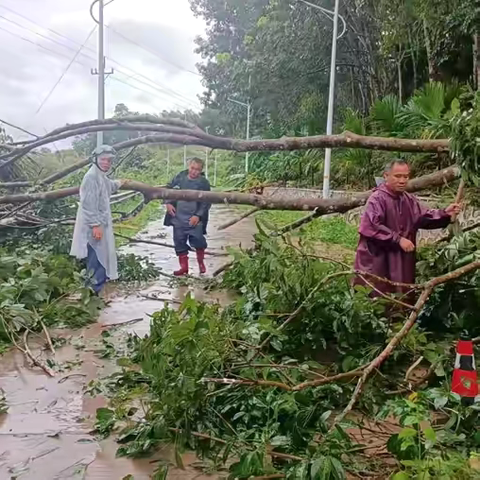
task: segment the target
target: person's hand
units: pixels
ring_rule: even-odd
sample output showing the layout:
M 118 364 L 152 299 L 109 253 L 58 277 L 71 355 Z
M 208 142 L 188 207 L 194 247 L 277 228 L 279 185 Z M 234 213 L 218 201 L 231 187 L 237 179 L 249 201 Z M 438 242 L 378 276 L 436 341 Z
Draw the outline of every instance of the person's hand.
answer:
M 460 214 L 461 210 L 461 204 L 457 203 L 456 203 L 449 205 L 445 210 L 445 212 L 451 217 L 455 217 L 455 218 Z
M 198 224 L 200 220 L 201 219 L 197 216 L 193 216 L 190 218 L 189 225 L 192 227 L 196 227 Z
M 402 237 L 400 240 L 399 244 L 403 251 L 407 253 L 413 252 L 415 250 L 415 246 L 411 241 L 407 239 Z
M 100 241 L 103 237 L 103 231 L 102 227 L 98 226 L 94 226 L 96 227 L 93 227 L 92 232 L 93 237 L 96 241 Z
M 130 180 L 125 179 L 121 179 L 117 181 L 119 182 L 119 187 L 120 189 Z
M 174 217 L 176 215 L 176 211 L 174 206 L 171 204 L 167 204 L 166 207 L 168 214 Z

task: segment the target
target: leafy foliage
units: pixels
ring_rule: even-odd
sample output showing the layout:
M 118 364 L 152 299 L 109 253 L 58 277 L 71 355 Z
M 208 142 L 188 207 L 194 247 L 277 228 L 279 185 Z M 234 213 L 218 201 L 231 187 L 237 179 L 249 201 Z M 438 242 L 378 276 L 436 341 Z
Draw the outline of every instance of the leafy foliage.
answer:
M 145 282 L 159 277 L 159 269 L 146 257 L 142 257 L 132 254 L 120 254 L 118 257 L 119 280 L 123 282 Z
M 243 296 L 226 308 L 198 302 L 189 297 L 177 311 L 167 307 L 153 315 L 150 335 L 144 338 L 130 337 L 131 357 L 122 362 L 123 370 L 107 380 L 106 386 L 113 396 L 110 411 L 100 412 L 98 433 L 118 432 L 119 455 L 135 456 L 148 454 L 164 443 L 174 443 L 177 467 L 182 465 L 182 451 L 193 448 L 211 471 L 229 470 L 229 478 L 247 478 L 281 473 L 289 479 L 342 479 L 368 465 L 367 470 L 378 468 L 385 474 L 386 465 L 372 463 L 348 434 L 352 423 L 345 423 L 330 431 L 331 416 L 349 401 L 354 386 L 346 380 L 297 389 L 291 387 L 356 368 L 373 358 L 399 328 L 394 317 L 385 318 L 385 301 L 370 299 L 366 290 L 355 290 L 335 265 L 319 261 L 305 243 L 295 246 L 270 236 L 259 227 L 256 250 L 248 252 L 235 252 L 236 260 L 232 270 L 225 274 L 223 286 L 237 291 Z M 476 473 L 470 464 L 478 445 L 478 406 L 463 407 L 458 397 L 448 393 L 452 365 L 451 354 L 452 337 L 416 326 L 394 352 L 365 390 L 359 406 L 363 414 L 379 420 L 396 418 L 400 427 L 387 442 L 388 451 L 399 461 L 395 478 L 475 478 Z M 421 355 L 432 370 L 431 386 L 407 398 L 384 393 L 403 384 L 406 370 Z M 451 269 L 457 259 L 441 251 L 438 262 L 427 263 L 431 251 L 426 250 L 421 268 L 424 275 Z M 145 415 L 139 420 L 126 413 L 139 397 L 146 408 Z M 424 316 L 446 300 L 441 292 L 425 309 Z M 269 343 L 258 357 L 258 347 L 268 335 Z M 297 313 L 283 329 L 278 327 L 297 309 Z M 451 304 L 453 314 L 462 310 L 462 305 Z M 165 475 L 169 465 L 162 465 L 158 475 Z
M 72 327 L 85 325 L 94 319 L 102 302 L 90 295 L 89 291 L 81 287 L 83 279 L 75 262 L 65 256 L 53 254 L 47 250 L 33 250 L 25 247 L 16 249 L 15 253 L 4 250 L 0 252 L 1 259 L 0 274 L 0 339 L 6 342 L 12 342 L 26 328 L 35 330 L 42 328 L 41 321 L 48 326 L 62 324 Z M 70 300 L 69 295 L 80 292 L 80 299 Z

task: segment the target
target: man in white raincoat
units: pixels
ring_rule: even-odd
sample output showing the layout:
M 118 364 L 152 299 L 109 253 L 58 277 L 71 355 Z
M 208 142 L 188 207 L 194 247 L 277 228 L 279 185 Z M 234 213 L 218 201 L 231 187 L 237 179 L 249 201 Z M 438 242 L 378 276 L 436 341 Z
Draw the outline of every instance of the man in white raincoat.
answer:
M 79 259 L 86 259 L 89 284 L 94 291 L 98 295 L 108 280 L 114 280 L 118 278 L 116 249 L 113 228 L 113 221 L 110 206 L 110 196 L 121 187 L 122 182 L 109 179 L 107 175 L 116 156 L 115 150 L 111 146 L 104 145 L 97 148 L 93 153 L 93 163 L 89 170 L 84 177 L 80 189 L 80 202 L 76 219 L 71 250 L 71 255 Z

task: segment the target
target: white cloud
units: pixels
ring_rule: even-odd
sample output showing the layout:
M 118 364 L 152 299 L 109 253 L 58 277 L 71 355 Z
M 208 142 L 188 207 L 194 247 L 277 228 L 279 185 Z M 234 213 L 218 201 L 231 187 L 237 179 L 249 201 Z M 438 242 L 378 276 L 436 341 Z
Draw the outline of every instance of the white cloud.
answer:
M 97 31 L 92 35 L 84 49 L 40 112 L 35 113 L 95 24 L 89 14 L 90 0 L 3 0 L 0 6 L 0 102 L 3 108 L 0 117 L 40 134 L 64 124 L 95 118 L 97 113 L 97 77 L 91 75 L 90 69 L 96 67 Z M 106 115 L 111 114 L 117 103 L 124 103 L 134 110 L 153 113 L 172 108 L 182 109 L 199 107 L 197 95 L 202 92 L 201 78 L 187 71 L 196 71 L 195 65 L 200 59 L 194 52 L 194 38 L 204 33 L 205 25 L 200 19 L 194 17 L 187 0 L 116 0 L 105 9 L 106 37 L 107 68 L 114 68 L 115 74 L 106 81 Z M 23 134 L 8 129 L 17 138 L 24 138 Z M 146 47 L 141 49 L 136 43 Z M 133 41 L 126 40 L 121 35 Z

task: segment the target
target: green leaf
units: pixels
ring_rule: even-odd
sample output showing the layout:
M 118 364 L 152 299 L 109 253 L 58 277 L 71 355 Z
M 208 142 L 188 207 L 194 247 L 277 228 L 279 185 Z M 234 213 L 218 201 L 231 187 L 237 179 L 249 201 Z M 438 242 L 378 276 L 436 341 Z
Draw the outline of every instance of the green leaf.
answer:
M 432 427 L 428 427 L 423 430 L 423 434 L 424 433 L 426 439 L 433 443 L 437 442 L 436 441 L 436 434 Z
M 417 430 L 416 430 L 412 428 L 403 428 L 398 435 L 399 440 L 400 439 L 404 439 L 414 437 L 418 434 Z
M 336 480 L 345 480 L 346 478 L 346 474 L 342 464 L 341 463 L 337 458 L 331 457 L 330 456 L 330 460 L 332 467 L 332 471 L 333 475 Z
M 443 408 L 448 402 L 448 397 L 444 396 L 440 397 L 438 397 L 434 399 L 434 405 L 436 410 Z
M 162 465 L 155 471 L 152 477 L 152 480 L 167 480 L 167 479 L 169 468 L 167 465 Z
M 273 438 L 270 443 L 273 446 L 284 446 L 289 444 L 291 442 L 290 441 L 289 437 L 283 436 L 277 436 Z
M 392 480 L 410 480 L 411 477 L 405 472 L 397 472 L 392 478 Z
M 416 417 L 412 415 L 408 415 L 410 416 L 407 416 L 403 422 L 403 423 L 405 426 L 414 425 L 419 423 L 419 419 Z
M 177 467 L 178 468 L 183 470 L 185 469 L 183 461 L 182 456 L 178 448 L 175 448 L 175 460 Z
M 321 480 L 321 478 L 319 475 L 320 469 L 321 471 L 322 466 L 325 461 L 325 458 L 326 457 L 322 456 L 318 458 L 312 463 L 311 470 L 311 476 L 312 480 Z

